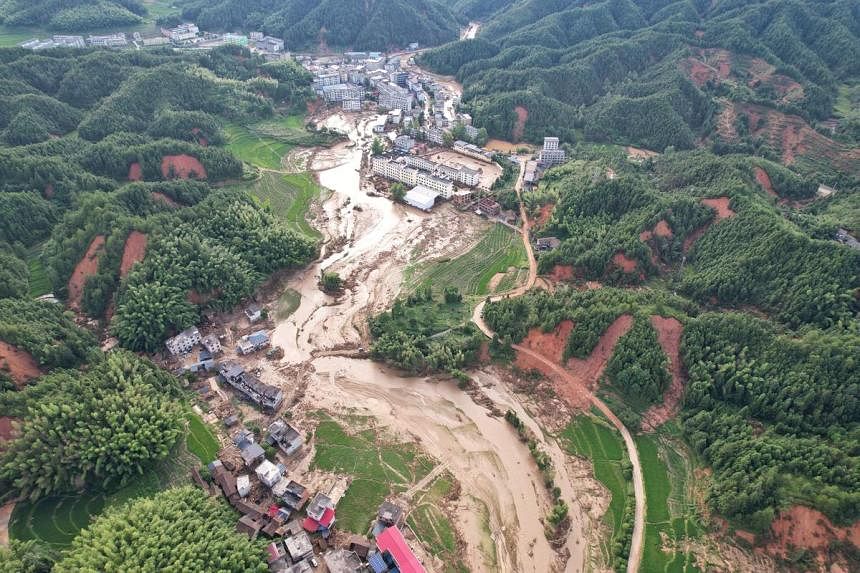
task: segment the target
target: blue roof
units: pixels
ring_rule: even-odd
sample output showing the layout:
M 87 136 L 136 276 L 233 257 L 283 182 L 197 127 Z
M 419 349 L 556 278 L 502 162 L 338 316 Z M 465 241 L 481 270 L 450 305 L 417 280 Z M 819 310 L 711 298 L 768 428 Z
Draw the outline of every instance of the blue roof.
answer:
M 388 567 L 385 562 L 383 558 L 381 553 L 375 553 L 368 556 L 368 562 L 371 567 L 375 573 L 385 573 L 388 571 Z
M 268 335 L 262 331 L 258 331 L 248 335 L 248 341 L 255 345 L 268 341 L 269 339 Z

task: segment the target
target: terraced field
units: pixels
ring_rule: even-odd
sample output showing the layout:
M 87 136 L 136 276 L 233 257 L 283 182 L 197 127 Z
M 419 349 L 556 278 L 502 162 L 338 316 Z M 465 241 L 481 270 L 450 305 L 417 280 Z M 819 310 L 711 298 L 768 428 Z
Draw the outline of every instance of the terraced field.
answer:
M 198 458 L 202 464 L 207 464 L 216 459 L 220 448 L 220 444 L 209 426 L 196 414 L 190 413 L 187 418 L 188 424 L 188 431 L 186 437 L 187 449 Z
M 641 573 L 698 573 L 699 569 L 695 566 L 692 556 L 682 551 L 663 551 L 663 546 L 681 542 L 686 538 L 698 538 L 702 532 L 695 520 L 695 506 L 688 492 L 688 461 L 670 445 L 668 441 L 651 436 L 637 436 L 636 441 L 642 465 L 647 499 L 645 538 L 643 550 L 643 559 L 640 569 Z M 666 537 L 670 543 L 664 544 L 662 535 Z
M 407 284 L 410 290 L 429 284 L 436 292 L 441 292 L 445 287 L 452 286 L 456 287 L 465 295 L 475 295 L 480 296 L 489 294 L 489 283 L 495 274 L 507 271 L 511 267 L 518 268 L 527 268 L 528 263 L 521 236 L 501 224 L 495 224 L 485 237 L 466 253 L 456 258 L 433 261 L 414 269 Z M 517 279 L 512 278 L 507 284 L 512 287 Z
M 32 248 L 28 255 L 27 262 L 29 269 L 29 279 L 30 297 L 35 298 L 49 293 L 53 290 L 43 263 L 40 257 L 41 251 L 41 245 Z
M 175 455 L 171 455 L 167 461 L 148 471 L 125 486 L 108 493 L 55 496 L 43 498 L 34 503 L 22 502 L 17 504 L 11 519 L 9 529 L 11 538 L 21 540 L 39 540 L 57 548 L 62 548 L 68 545 L 83 527 L 87 526 L 91 518 L 111 507 L 115 507 L 135 498 L 151 495 L 167 488 L 185 484 L 190 482 L 189 474 L 190 468 L 199 466 L 200 462 L 196 457 L 188 453 L 183 446 L 178 446 Z
M 569 453 L 585 457 L 593 463 L 594 477 L 604 485 L 610 493 L 611 500 L 605 516 L 606 523 L 611 529 L 611 535 L 604 541 L 603 556 L 605 562 L 611 562 L 612 548 L 623 536 L 625 525 L 625 514 L 630 513 L 628 525 L 632 530 L 633 493 L 629 467 L 620 434 L 601 419 L 590 415 L 580 415 L 573 419 L 561 433 L 562 442 Z
M 282 158 L 295 146 L 272 137 L 263 136 L 246 127 L 234 124 L 225 126 L 224 131 L 227 142 L 227 148 L 238 158 L 244 162 L 262 169 L 279 170 L 282 166 Z
M 314 239 L 321 239 L 321 233 L 311 226 L 306 217 L 312 203 L 318 199 L 322 199 L 323 191 L 312 177 L 308 173 L 288 174 L 269 172 L 263 172 L 257 180 L 251 183 L 239 184 L 264 204 L 269 206 L 275 216 L 284 220 L 288 226 L 297 232 Z

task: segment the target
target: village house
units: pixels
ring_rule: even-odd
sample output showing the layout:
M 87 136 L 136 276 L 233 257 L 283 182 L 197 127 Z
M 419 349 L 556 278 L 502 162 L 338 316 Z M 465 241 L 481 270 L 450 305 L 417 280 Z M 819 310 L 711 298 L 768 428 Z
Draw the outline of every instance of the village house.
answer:
M 244 311 L 245 315 L 252 324 L 262 319 L 263 312 L 263 307 L 256 303 L 252 303 L 247 306 Z
M 247 474 L 243 474 L 236 477 L 236 489 L 240 498 L 244 498 L 248 496 L 251 489 L 250 478 Z
M 426 573 L 426 569 L 420 562 L 408 544 L 399 528 L 395 527 L 388 527 L 375 538 L 379 552 L 371 557 L 371 567 L 376 571 L 398 571 L 402 573 Z
M 307 502 L 309 498 L 309 493 L 306 487 L 293 480 L 280 480 L 272 489 L 273 494 L 293 512 L 299 511 Z
M 553 250 L 557 248 L 561 245 L 561 241 L 555 237 L 546 237 L 542 238 L 538 238 L 536 241 L 536 250 L 544 252 Z
M 265 459 L 265 452 L 262 447 L 254 441 L 253 433 L 244 429 L 235 434 L 233 440 L 235 445 L 239 448 L 241 456 L 245 465 L 250 468 Z
M 564 150 L 559 148 L 559 138 L 555 137 L 545 137 L 543 147 L 539 156 L 539 162 L 542 167 L 546 168 L 564 163 L 566 159 L 566 155 Z
M 297 534 L 287 538 L 284 541 L 286 552 L 293 563 L 298 562 L 307 558 L 313 555 L 313 546 L 310 538 L 307 532 L 302 531 Z
M 213 334 L 209 334 L 201 339 L 201 343 L 205 350 L 213 356 L 219 354 L 222 350 L 222 346 L 219 339 L 217 335 Z
M 324 538 L 327 538 L 332 527 L 336 521 L 335 508 L 333 501 L 325 494 L 318 492 L 306 509 L 307 516 L 302 525 L 305 530 L 311 533 L 320 532 Z
M 476 213 L 480 215 L 484 215 L 488 217 L 497 217 L 501 212 L 501 205 L 489 197 L 484 197 L 477 203 Z
M 389 501 L 384 501 L 380 506 L 378 510 L 377 517 L 378 522 L 387 527 L 398 527 L 403 523 L 404 511 L 399 505 Z
M 116 48 L 128 46 L 127 36 L 123 33 L 115 33 L 117 34 L 101 35 L 90 35 L 87 39 L 87 44 L 91 47 L 97 47 Z
M 236 348 L 237 353 L 240 355 L 245 355 L 250 354 L 268 346 L 270 342 L 268 334 L 264 330 L 259 330 L 240 338 Z
M 262 483 L 271 489 L 275 484 L 282 480 L 281 470 L 273 463 L 267 460 L 263 460 L 255 470 L 257 476 Z
M 358 573 L 362 571 L 364 567 L 362 562 L 356 553 L 345 549 L 336 549 L 328 552 L 323 555 L 323 559 L 329 573 Z
M 171 355 L 175 356 L 179 356 L 187 354 L 201 341 L 201 336 L 197 327 L 191 327 L 181 332 L 175 336 L 167 340 L 165 344 Z
M 256 403 L 265 411 L 276 411 L 283 402 L 283 393 L 280 388 L 264 383 L 251 374 L 245 371 L 244 367 L 232 361 L 227 361 L 219 364 L 219 374 L 223 382 L 228 383 L 245 396 L 249 400 Z
M 296 428 L 282 420 L 276 420 L 267 428 L 268 434 L 266 440 L 270 445 L 274 445 L 283 451 L 285 455 L 291 455 L 300 449 L 304 443 L 304 439 Z
M 413 94 L 406 89 L 395 84 L 384 82 L 379 82 L 376 86 L 378 94 L 378 104 L 380 108 L 395 109 L 400 109 L 407 112 L 412 107 L 414 99 Z

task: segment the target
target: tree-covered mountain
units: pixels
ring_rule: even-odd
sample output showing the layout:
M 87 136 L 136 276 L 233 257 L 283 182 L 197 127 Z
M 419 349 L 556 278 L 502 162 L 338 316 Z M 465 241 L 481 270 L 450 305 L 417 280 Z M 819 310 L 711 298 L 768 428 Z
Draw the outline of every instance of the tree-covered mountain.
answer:
M 424 45 L 437 45 L 454 40 L 458 37 L 459 21 L 444 4 L 435 0 L 204 0 L 187 0 L 182 3 L 183 16 L 196 21 L 201 28 L 214 30 L 240 28 L 250 30 L 262 29 L 267 33 L 284 39 L 288 49 L 337 47 L 367 50 L 383 50 L 405 46 L 414 42 Z
M 56 31 L 80 32 L 95 29 L 133 25 L 142 22 L 147 12 L 145 4 L 139 0 L 3 0 L 0 4 L 0 22 L 9 26 L 43 26 Z
M 480 126 L 486 127 L 492 136 L 538 142 L 544 135 L 559 135 L 571 142 L 580 135 L 590 140 L 635 145 L 661 151 L 666 148 L 685 149 L 709 143 L 721 152 L 743 150 L 815 170 L 837 169 L 856 173 L 859 160 L 850 128 L 840 139 L 818 125 L 833 115 L 838 89 L 860 73 L 860 11 L 851 0 L 836 0 L 812 3 L 793 0 L 738 2 L 731 1 L 605 0 L 597 2 L 525 0 L 491 16 L 475 40 L 454 42 L 423 54 L 421 63 L 443 73 L 455 74 L 465 86 L 463 102 Z

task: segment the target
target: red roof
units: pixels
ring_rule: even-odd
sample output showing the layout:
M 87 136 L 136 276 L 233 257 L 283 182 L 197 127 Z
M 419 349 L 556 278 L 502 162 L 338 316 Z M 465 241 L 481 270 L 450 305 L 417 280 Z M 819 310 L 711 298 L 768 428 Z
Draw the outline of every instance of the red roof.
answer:
M 400 530 L 396 527 L 389 527 L 379 534 L 376 539 L 379 550 L 383 552 L 387 551 L 394 559 L 401 573 L 426 573 L 426 570 L 416 557 L 408 545 Z
M 320 520 L 316 520 L 310 517 L 305 518 L 302 524 L 303 528 L 309 532 L 317 532 L 321 528 L 330 529 L 335 519 L 335 514 L 334 510 L 330 508 L 326 508 Z
M 326 508 L 322 517 L 319 521 L 320 525 L 326 528 L 330 528 L 335 518 L 335 511 L 330 508 Z
M 310 533 L 314 533 L 318 531 L 320 524 L 315 520 L 307 516 L 302 523 L 303 528 Z

